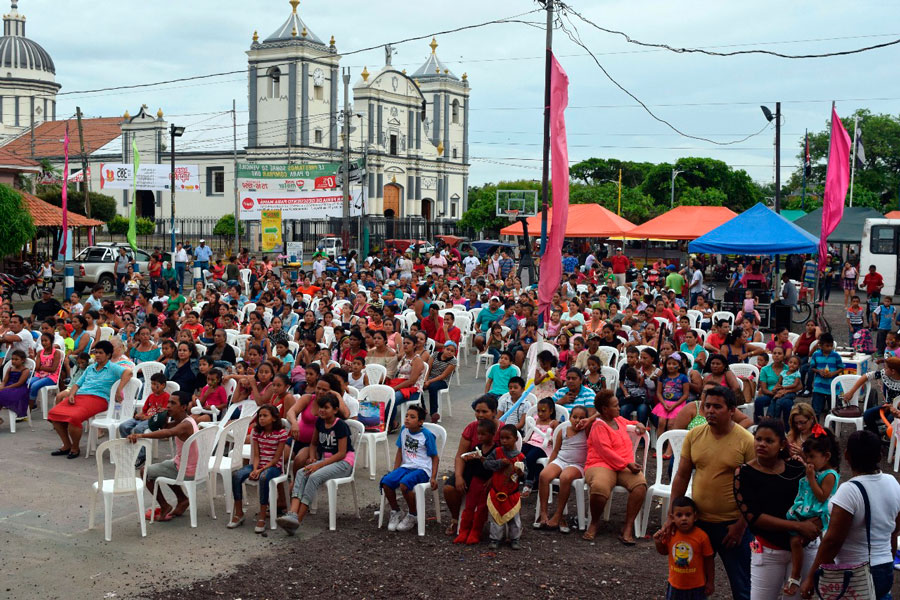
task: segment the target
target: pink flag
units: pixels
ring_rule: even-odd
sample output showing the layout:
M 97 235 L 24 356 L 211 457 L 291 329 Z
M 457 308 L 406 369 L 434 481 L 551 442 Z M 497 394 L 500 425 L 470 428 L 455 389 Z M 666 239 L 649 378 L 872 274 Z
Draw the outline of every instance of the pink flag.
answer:
M 819 270 L 824 272 L 827 262 L 827 238 L 835 229 L 842 219 L 844 208 L 844 203 L 850 180 L 850 154 L 851 144 L 850 139 L 833 106 L 829 159 L 824 194 L 822 217 L 822 225 L 819 246 Z
M 62 236 L 60 246 L 60 255 L 64 258 L 67 250 L 68 232 L 67 203 L 67 192 L 69 169 L 69 140 L 68 123 L 67 121 L 64 142 L 64 168 L 62 188 Z
M 553 193 L 552 218 L 546 249 L 542 256 L 538 290 L 539 312 L 544 313 L 545 319 L 549 319 L 549 308 L 554 293 L 558 290 L 562 275 L 562 248 L 567 224 L 569 204 L 569 167 L 564 113 L 568 103 L 568 76 L 553 55 L 551 67 L 550 134 L 551 152 L 551 177 Z

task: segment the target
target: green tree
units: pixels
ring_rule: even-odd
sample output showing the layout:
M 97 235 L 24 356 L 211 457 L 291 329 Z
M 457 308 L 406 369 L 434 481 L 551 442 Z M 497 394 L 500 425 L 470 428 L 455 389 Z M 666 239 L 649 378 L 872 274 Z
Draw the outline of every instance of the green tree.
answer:
M 115 215 L 107 224 L 107 228 L 110 234 L 126 235 L 129 225 L 129 220 L 123 216 Z M 137 235 L 150 235 L 154 233 L 155 229 L 155 224 L 152 220 L 145 218 L 137 218 L 135 222 Z
M 669 206 L 671 199 L 671 176 L 673 168 L 682 171 L 675 179 L 675 198 L 676 204 L 682 193 L 689 188 L 694 187 L 704 190 L 716 189 L 724 193 L 725 197 L 722 204 L 737 212 L 745 210 L 762 200 L 763 196 L 759 188 L 744 170 L 732 170 L 725 162 L 708 158 L 688 157 L 680 159 L 673 165 L 665 163 L 660 164 L 651 169 L 642 185 L 643 192 L 651 197 L 660 205 Z
M 880 211 L 887 211 L 896 206 L 900 181 L 900 116 L 873 114 L 868 109 L 860 109 L 840 120 L 853 141 L 854 121 L 858 116 L 860 129 L 862 133 L 866 159 L 863 165 L 857 165 L 855 172 L 853 202 L 855 206 L 870 206 Z M 831 124 L 828 118 L 823 131 L 809 133 L 811 173 L 807 180 L 807 200 L 813 195 L 820 196 L 823 191 L 827 168 Z M 798 141 L 797 167 L 785 185 L 791 196 L 800 196 L 802 188 L 803 168 L 805 157 L 805 140 L 801 136 Z M 804 203 L 804 209 L 809 210 L 822 205 L 820 201 L 811 205 Z
M 37 231 L 30 213 L 25 206 L 21 194 L 9 186 L 0 184 L 0 256 L 4 257 L 19 253 L 23 247 L 36 236 Z
M 115 198 L 95 192 L 89 192 L 91 211 L 91 218 L 106 222 L 116 217 L 116 202 Z M 81 215 L 85 215 L 84 202 L 84 193 L 73 186 L 68 187 L 68 210 Z M 38 197 L 47 202 L 56 206 L 62 206 L 61 186 L 49 186 L 38 193 Z
M 601 205 L 614 213 L 618 213 L 618 184 L 606 183 L 595 185 L 576 184 L 570 185 L 570 203 L 577 204 L 595 203 Z M 621 213 L 622 217 L 636 224 L 656 216 L 657 212 L 652 199 L 644 194 L 637 187 L 627 187 L 623 184 L 622 194 Z
M 221 217 L 216 224 L 213 231 L 213 235 L 234 237 L 235 227 L 234 213 L 228 213 Z M 239 234 L 243 236 L 244 230 L 243 223 L 239 221 Z
M 596 184 L 610 180 L 618 182 L 620 168 L 622 171 L 622 186 L 636 187 L 642 184 L 648 172 L 654 167 L 653 163 L 624 161 L 612 159 L 591 158 L 575 164 L 570 167 L 570 177 L 588 184 Z
M 724 206 L 728 199 L 725 193 L 721 189 L 713 188 L 703 189 L 699 187 L 690 187 L 683 191 L 676 201 L 677 205 L 688 206 Z

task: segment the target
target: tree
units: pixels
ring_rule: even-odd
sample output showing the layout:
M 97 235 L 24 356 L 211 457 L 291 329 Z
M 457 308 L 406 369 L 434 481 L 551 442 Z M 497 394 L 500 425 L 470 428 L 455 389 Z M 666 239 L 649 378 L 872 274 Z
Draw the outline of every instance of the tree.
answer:
M 603 206 L 614 213 L 618 211 L 618 185 L 611 183 L 604 183 L 599 185 L 571 184 L 570 189 L 570 203 L 577 204 L 595 203 Z M 627 187 L 623 184 L 622 195 L 622 207 L 621 216 L 634 223 L 639 223 L 656 216 L 657 212 L 652 199 L 642 193 L 639 188 Z
M 716 189 L 724 193 L 725 198 L 721 204 L 737 212 L 745 210 L 763 199 L 759 188 L 744 170 L 732 170 L 725 162 L 707 158 L 689 157 L 680 159 L 674 165 L 663 163 L 651 169 L 642 185 L 643 192 L 651 197 L 659 204 L 668 206 L 671 200 L 672 168 L 682 171 L 675 179 L 675 197 L 676 203 L 684 191 L 693 186 L 702 190 Z
M 32 216 L 25 206 L 21 194 L 9 186 L 0 184 L 0 256 L 4 257 L 19 253 L 23 247 L 36 236 L 37 230 L 34 224 Z
M 229 213 L 220 217 L 213 230 L 213 235 L 222 237 L 229 254 L 231 253 L 234 239 L 235 229 L 235 222 L 234 213 Z M 242 221 L 238 221 L 239 234 L 243 236 L 244 230 L 244 226 Z
M 106 222 L 108 222 L 116 216 L 116 202 L 115 198 L 95 192 L 89 192 L 91 208 L 91 218 Z M 81 215 L 85 215 L 84 204 L 84 193 L 73 186 L 68 187 L 68 210 Z M 38 197 L 51 204 L 61 207 L 62 203 L 61 186 L 48 186 L 45 190 L 38 193 Z
M 896 205 L 898 190 L 900 186 L 900 116 L 873 114 L 868 109 L 859 109 L 850 115 L 841 119 L 843 125 L 852 139 L 854 134 L 854 121 L 858 116 L 860 129 L 862 133 L 866 160 L 862 166 L 858 165 L 855 172 L 853 202 L 855 206 L 870 206 L 880 211 L 889 210 Z M 828 119 L 825 130 L 809 134 L 811 174 L 807 179 L 807 201 L 811 194 L 822 196 L 827 169 L 831 123 Z M 801 137 L 798 142 L 797 168 L 785 185 L 792 195 L 800 195 L 802 189 L 803 167 L 805 156 L 805 140 Z M 822 205 L 820 200 L 816 205 L 803 204 L 807 211 Z
M 127 233 L 129 225 L 129 220 L 123 216 L 115 215 L 107 224 L 108 233 L 122 235 Z M 137 235 L 152 235 L 155 231 L 155 224 L 152 220 L 145 218 L 137 218 L 135 222 Z
M 637 187 L 643 182 L 647 174 L 653 167 L 653 163 L 641 162 L 621 161 L 617 159 L 609 159 L 589 158 L 570 167 L 570 176 L 587 184 L 598 184 L 602 182 L 611 180 L 617 182 L 619 169 L 622 169 L 622 186 Z
M 724 192 L 716 188 L 703 189 L 699 187 L 689 187 L 677 198 L 676 204 L 683 206 L 724 206 L 728 199 Z

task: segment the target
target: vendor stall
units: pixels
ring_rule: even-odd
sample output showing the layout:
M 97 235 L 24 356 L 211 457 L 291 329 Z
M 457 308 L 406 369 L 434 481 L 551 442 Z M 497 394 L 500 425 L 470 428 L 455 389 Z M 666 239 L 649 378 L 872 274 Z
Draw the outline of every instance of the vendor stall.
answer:
M 695 253 L 722 254 L 736 254 L 750 256 L 766 256 L 778 254 L 815 254 L 818 249 L 818 239 L 760 203 L 701 237 L 689 243 L 689 251 Z M 748 277 L 744 286 L 729 290 L 721 307 L 737 315 L 741 310 L 748 289 L 752 290 L 757 299 L 756 310 L 760 313 L 761 327 L 768 328 L 772 326 L 772 311 L 777 289 L 770 289 L 756 277 Z
M 656 240 L 693 240 L 722 225 L 738 215 L 726 207 L 700 206 L 679 206 L 634 228 L 626 234 L 628 238 Z
M 604 207 L 597 204 L 571 204 L 569 208 L 565 238 L 599 238 L 622 237 L 635 227 L 633 223 L 617 215 Z M 501 235 L 523 236 L 523 226 L 521 222 L 517 222 L 501 229 Z M 528 232 L 540 231 L 541 225 L 541 214 L 527 218 Z M 552 216 L 548 216 L 548 227 L 552 226 Z

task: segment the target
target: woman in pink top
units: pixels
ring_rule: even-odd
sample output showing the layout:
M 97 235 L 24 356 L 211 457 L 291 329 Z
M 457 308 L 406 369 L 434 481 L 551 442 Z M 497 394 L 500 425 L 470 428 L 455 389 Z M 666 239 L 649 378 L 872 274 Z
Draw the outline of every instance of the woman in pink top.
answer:
M 42 387 L 57 385 L 63 352 L 53 345 L 54 339 L 53 334 L 44 332 L 41 336 L 40 341 L 42 349 L 37 355 L 36 367 L 33 376 L 27 381 L 30 402 L 33 406 Z
M 591 522 L 583 537 L 591 541 L 596 535 L 604 509 L 614 487 L 623 486 L 629 492 L 623 529 L 618 539 L 625 545 L 635 545 L 634 521 L 644 502 L 647 486 L 641 466 L 634 461 L 635 452 L 628 429 L 630 425 L 638 435 L 643 435 L 646 430 L 640 423 L 620 417 L 618 400 L 612 391 L 604 389 L 597 394 L 594 404 L 597 411 L 594 416 L 579 423 L 578 427 L 582 429 L 591 421 L 595 421 L 591 429 L 587 447 L 587 457 L 585 467 L 585 483 L 590 487 L 590 498 Z

